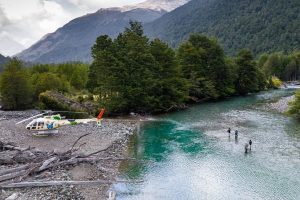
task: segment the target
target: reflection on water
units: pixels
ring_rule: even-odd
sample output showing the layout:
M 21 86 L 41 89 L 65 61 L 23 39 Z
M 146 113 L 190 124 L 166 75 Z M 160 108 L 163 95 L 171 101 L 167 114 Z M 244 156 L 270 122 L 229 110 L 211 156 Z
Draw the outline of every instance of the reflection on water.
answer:
M 185 111 L 160 116 L 160 121 L 156 121 L 145 123 L 138 134 L 133 137 L 129 149 L 129 154 L 139 160 L 135 162 L 124 162 L 121 167 L 120 179 L 145 180 L 140 184 L 114 184 L 113 189 L 117 191 L 117 199 L 255 199 L 300 199 L 300 125 L 294 120 L 279 114 L 260 110 L 258 105 L 276 98 L 290 94 L 292 92 L 279 90 L 251 96 L 230 99 L 222 102 L 208 103 L 193 107 Z M 244 146 L 251 138 L 253 142 L 252 152 L 244 154 Z M 238 140 L 235 140 L 233 133 L 229 139 L 227 131 L 229 127 L 240 132 Z

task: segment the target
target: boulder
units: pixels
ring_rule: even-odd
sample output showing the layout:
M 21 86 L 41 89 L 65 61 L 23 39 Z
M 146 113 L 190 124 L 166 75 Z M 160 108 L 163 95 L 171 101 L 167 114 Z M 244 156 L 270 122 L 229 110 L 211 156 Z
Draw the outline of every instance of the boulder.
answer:
M 97 106 L 95 102 L 85 102 L 81 103 L 77 101 L 71 99 L 59 92 L 55 91 L 47 91 L 40 94 L 39 97 L 40 102 L 42 103 L 45 108 L 53 110 L 67 111 L 82 112 L 94 113 L 98 110 Z

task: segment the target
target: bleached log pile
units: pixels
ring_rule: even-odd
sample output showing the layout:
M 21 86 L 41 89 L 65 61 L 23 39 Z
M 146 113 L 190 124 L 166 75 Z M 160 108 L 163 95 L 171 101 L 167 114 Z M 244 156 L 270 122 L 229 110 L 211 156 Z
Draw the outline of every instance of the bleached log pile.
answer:
M 59 182 L 55 181 L 51 182 L 21 182 L 30 176 L 33 177 L 37 175 L 42 172 L 53 169 L 58 167 L 62 167 L 72 165 L 77 165 L 81 163 L 97 163 L 98 161 L 109 160 L 118 160 L 131 159 L 129 158 L 116 158 L 110 157 L 100 158 L 95 155 L 100 154 L 98 153 L 105 151 L 110 147 L 85 155 L 76 153 L 82 145 L 78 145 L 79 141 L 90 134 L 86 134 L 79 137 L 68 151 L 60 153 L 56 152 L 47 152 L 41 151 L 33 147 L 23 148 L 16 146 L 12 143 L 9 143 L 0 141 L 0 165 L 10 165 L 11 167 L 7 169 L 0 170 L 0 188 L 39 187 L 66 184 L 91 184 L 95 183 L 102 184 L 100 183 L 106 184 L 111 182 L 113 180 L 99 180 L 92 182 L 88 181 L 78 182 L 74 181 L 66 182 Z

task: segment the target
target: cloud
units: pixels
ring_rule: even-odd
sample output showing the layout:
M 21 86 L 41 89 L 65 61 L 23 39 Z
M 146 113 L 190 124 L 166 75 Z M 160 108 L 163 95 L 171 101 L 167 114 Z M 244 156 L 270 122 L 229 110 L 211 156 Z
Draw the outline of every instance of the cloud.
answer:
M 125 5 L 139 3 L 143 1 L 144 0 L 108 0 L 110 1 L 104 0 L 64 0 L 71 4 L 75 5 L 80 8 L 88 10 L 96 7 L 99 8 L 116 7 L 124 6 Z M 55 0 L 58 1 L 64 1 L 62 0 Z
M 51 1 L 35 0 L 25 0 L 27 1 L 11 0 L 7 1 L 5 0 L 1 0 L 5 3 L 1 6 L 5 8 L 0 11 L 1 23 L 0 35 L 1 47 L 0 49 L 2 54 L 11 56 L 28 47 L 34 43 L 40 38 L 47 33 L 55 31 L 59 27 L 74 17 L 69 13 L 64 11 L 63 7 L 59 4 Z M 10 7 L 13 5 L 17 5 L 18 6 Z M 18 1 L 18 4 L 15 2 Z
M 77 17 L 99 10 L 100 8 L 120 6 L 145 1 L 143 0 L 0 0 L 0 53 L 6 55 L 14 55 L 27 48 L 36 42 L 46 34 L 54 31 L 65 24 L 69 21 Z
M 24 47 L 24 46 L 20 44 L 20 43 L 16 41 L 12 38 L 11 38 L 7 32 L 2 32 L 0 35 L 0 52 L 5 52 L 4 56 L 5 55 L 12 55 L 16 52 L 14 51 L 20 51 L 25 48 Z
M 1 28 L 6 25 L 9 24 L 9 20 L 6 16 L 4 12 L 2 7 L 0 5 L 0 28 Z

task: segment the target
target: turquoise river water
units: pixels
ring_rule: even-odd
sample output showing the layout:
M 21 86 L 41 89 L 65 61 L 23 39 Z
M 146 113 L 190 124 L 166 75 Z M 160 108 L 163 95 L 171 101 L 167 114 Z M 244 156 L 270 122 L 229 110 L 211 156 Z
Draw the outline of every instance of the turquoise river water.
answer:
M 280 199 L 291 199 L 300 200 L 300 125 L 291 118 L 267 109 L 267 104 L 283 96 L 291 95 L 294 91 L 288 90 L 277 90 L 250 96 L 233 98 L 220 102 L 206 103 L 194 106 L 186 110 L 157 117 L 152 121 L 144 123 L 138 132 L 132 139 L 129 146 L 129 155 L 138 159 L 138 163 L 130 161 L 122 163 L 120 179 L 133 180 L 131 181 L 144 180 L 140 183 L 123 183 L 115 184 L 112 189 L 117 192 L 117 199 L 122 200 L 140 199 L 144 200 L 161 199 L 166 200 L 187 199 L 191 200 L 212 199 L 260 199 L 269 200 Z M 252 150 L 249 154 L 244 154 L 244 145 L 250 138 L 253 142 Z M 229 127 L 240 132 L 238 140 L 234 138 L 233 133 L 229 139 L 226 131 Z

